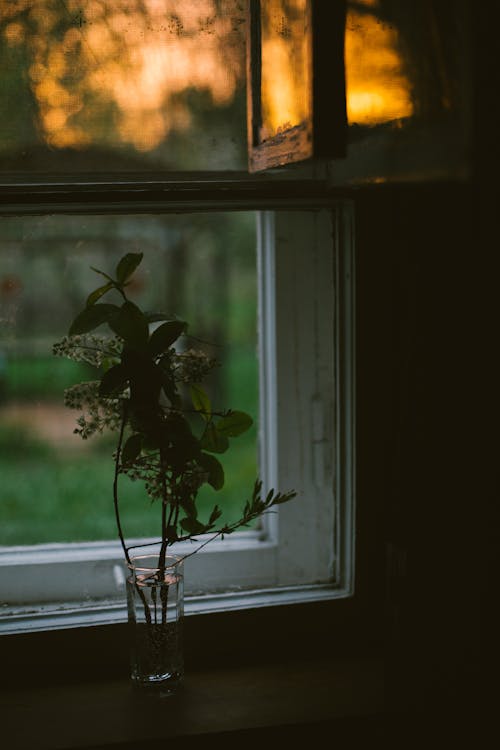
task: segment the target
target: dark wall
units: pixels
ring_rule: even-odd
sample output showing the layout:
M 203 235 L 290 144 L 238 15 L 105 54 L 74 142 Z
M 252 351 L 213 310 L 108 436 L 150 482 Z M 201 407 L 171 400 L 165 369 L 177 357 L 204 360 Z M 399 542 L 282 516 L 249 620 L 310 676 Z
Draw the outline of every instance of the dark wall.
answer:
M 487 211 L 482 186 L 471 183 L 466 185 L 402 186 L 360 193 L 356 200 L 358 345 L 358 496 L 362 504 L 381 509 L 370 518 L 382 526 L 387 565 L 385 621 L 388 709 L 429 714 L 481 710 L 490 696 L 488 675 L 494 654 L 493 623 L 494 583 L 491 570 L 498 543 L 496 515 L 498 443 L 495 364 L 498 345 L 497 286 L 498 252 L 492 243 L 491 214 Z

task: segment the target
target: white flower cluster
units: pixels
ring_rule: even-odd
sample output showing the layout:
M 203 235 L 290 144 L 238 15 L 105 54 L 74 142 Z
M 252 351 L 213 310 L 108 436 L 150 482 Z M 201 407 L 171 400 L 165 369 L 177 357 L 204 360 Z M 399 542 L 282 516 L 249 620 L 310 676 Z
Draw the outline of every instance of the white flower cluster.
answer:
M 53 354 L 57 356 L 62 356 L 78 362 L 83 362 L 99 368 L 105 360 L 113 359 L 120 356 L 123 348 L 123 341 L 118 337 L 107 337 L 89 333 L 80 335 L 66 336 L 59 342 L 53 345 Z
M 99 387 L 100 381 L 96 380 L 97 381 L 88 381 L 74 385 L 64 390 L 64 404 L 69 408 L 81 410 L 86 406 L 98 405 L 100 397 L 99 394 Z
M 77 384 L 65 390 L 64 395 L 64 402 L 67 407 L 84 411 L 82 415 L 76 419 L 78 427 L 74 430 L 74 434 L 79 434 L 84 440 L 96 433 L 102 433 L 105 429 L 118 430 L 121 422 L 121 408 L 119 399 L 103 399 L 99 394 L 99 381 L 89 381 L 84 383 Z
M 190 349 L 180 353 L 176 353 L 174 360 L 174 371 L 176 381 L 188 384 L 194 384 L 202 382 L 210 370 L 214 368 L 217 364 L 216 360 L 210 357 L 203 351 L 194 349 Z
M 139 480 L 144 481 L 146 492 L 152 500 L 161 499 L 166 488 L 167 499 L 173 495 L 172 485 L 167 481 L 165 489 L 160 465 L 159 454 L 151 454 L 148 456 L 137 459 L 132 465 L 121 465 L 120 472 L 127 475 L 133 481 Z M 208 473 L 194 462 L 186 468 L 175 486 L 176 492 L 185 497 L 195 495 L 199 489 L 208 479 Z
M 135 481 L 139 480 L 144 482 L 145 489 L 151 500 L 162 499 L 163 495 L 164 486 L 158 457 L 151 456 L 146 464 L 141 463 L 141 459 L 137 459 L 132 465 L 120 465 L 120 473 L 125 474 L 130 480 Z M 171 496 L 171 487 L 167 481 L 166 486 L 167 498 Z

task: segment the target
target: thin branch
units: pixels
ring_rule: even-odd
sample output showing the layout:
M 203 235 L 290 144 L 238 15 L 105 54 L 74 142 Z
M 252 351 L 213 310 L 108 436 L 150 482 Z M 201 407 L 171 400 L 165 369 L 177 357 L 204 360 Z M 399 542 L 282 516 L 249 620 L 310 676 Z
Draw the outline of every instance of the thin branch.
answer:
M 195 554 L 204 547 L 218 537 L 225 534 L 228 535 L 238 528 L 247 525 L 252 521 L 268 513 L 275 513 L 275 511 L 268 510 L 264 512 L 256 512 L 243 517 L 238 521 L 232 523 L 234 524 L 227 525 L 213 534 L 210 538 L 206 540 L 198 547 L 194 551 L 189 553 L 181 558 L 182 561 Z M 191 541 L 195 541 L 192 536 L 188 535 L 187 536 L 178 538 L 176 542 Z
M 124 408 L 115 459 L 115 466 L 113 486 L 113 498 L 115 517 L 120 541 L 128 564 L 130 564 L 130 559 L 125 542 L 120 519 L 118 500 L 118 484 L 120 457 L 122 444 L 127 418 L 126 411 Z
M 152 546 L 156 545 L 161 544 L 161 539 L 158 540 L 153 542 L 127 546 L 127 551 L 129 551 L 133 549 L 137 549 L 139 548 Z
M 199 551 L 209 543 L 213 541 L 219 536 L 224 533 L 222 530 L 217 532 L 208 539 L 206 540 L 192 552 L 191 552 L 180 558 L 180 561 L 183 561 L 191 556 L 195 555 Z M 176 541 L 185 541 L 189 540 L 193 542 L 197 541 L 190 537 L 185 537 L 180 539 Z

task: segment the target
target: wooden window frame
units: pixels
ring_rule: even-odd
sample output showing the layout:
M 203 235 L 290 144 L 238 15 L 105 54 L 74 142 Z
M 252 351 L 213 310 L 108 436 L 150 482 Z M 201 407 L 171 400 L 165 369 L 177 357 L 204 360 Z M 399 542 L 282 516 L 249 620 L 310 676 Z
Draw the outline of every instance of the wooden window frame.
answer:
M 311 32 L 309 41 L 311 66 L 307 79 L 313 83 L 308 94 L 312 116 L 308 120 L 262 141 L 259 134 L 262 122 L 261 103 L 261 64 L 262 56 L 261 33 L 261 0 L 248 0 L 247 46 L 247 122 L 249 171 L 252 173 L 313 159 L 330 159 L 345 156 L 347 140 L 347 122 L 345 92 L 344 57 L 344 41 L 346 6 L 345 0 L 331 0 L 325 3 L 318 0 L 307 0 L 304 13 L 307 25 Z

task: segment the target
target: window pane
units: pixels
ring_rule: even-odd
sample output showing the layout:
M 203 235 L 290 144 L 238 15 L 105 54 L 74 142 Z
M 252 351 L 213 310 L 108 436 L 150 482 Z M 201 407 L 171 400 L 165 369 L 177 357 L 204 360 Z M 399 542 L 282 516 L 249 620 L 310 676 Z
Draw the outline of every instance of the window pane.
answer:
M 388 0 L 355 0 L 348 2 L 345 45 L 346 82 L 348 119 L 351 126 L 368 128 L 393 122 L 398 131 L 417 122 L 428 124 L 453 122 L 458 127 L 463 111 L 468 111 L 464 98 L 467 94 L 468 79 L 464 73 L 469 47 L 467 30 L 470 22 L 466 3 L 444 3 L 437 1 L 422 3 L 395 3 Z
M 262 46 L 261 79 L 262 125 L 260 140 L 265 140 L 277 134 L 302 124 L 311 118 L 311 112 L 309 72 L 311 65 L 310 34 L 305 0 L 270 0 L 261 4 L 261 24 Z
M 381 8 L 378 0 L 365 1 L 361 3 L 349 3 L 346 26 L 345 45 L 346 91 L 348 120 L 350 125 L 363 126 L 373 126 L 411 116 L 413 112 L 410 83 L 404 61 L 399 32 L 396 23 L 388 23 L 384 14 L 385 6 Z
M 0 492 L 0 545 L 116 539 L 112 497 L 114 439 L 98 436 L 86 441 L 72 434 L 78 414 L 63 405 L 63 388 L 81 380 L 97 379 L 96 371 L 52 355 L 52 345 L 66 333 L 71 318 L 82 308 L 88 293 L 100 282 L 90 266 L 113 272 L 119 258 L 127 252 L 144 252 L 144 259 L 128 289 L 131 299 L 147 309 L 172 313 L 190 323 L 186 346 L 203 347 L 222 364 L 212 374 L 209 386 L 213 407 L 242 409 L 257 419 L 255 219 L 251 213 L 185 215 L 170 217 L 63 217 L 8 218 L 3 220 L 0 244 L 0 472 L 3 480 Z M 229 520 L 234 520 L 251 491 L 256 474 L 256 426 L 233 442 L 229 451 L 221 459 L 226 471 L 226 485 L 220 493 L 204 486 L 200 499 L 201 519 L 218 503 Z M 151 506 L 143 486 L 122 477 L 120 484 L 123 502 L 123 524 L 127 538 L 159 535 L 159 509 Z
M 4 114 L 0 123 L 0 171 L 58 173 L 115 171 L 242 169 L 246 163 L 245 62 L 245 4 L 238 0 L 164 0 L 104 0 L 56 2 L 52 0 L 23 0 L 0 4 L 0 110 Z

